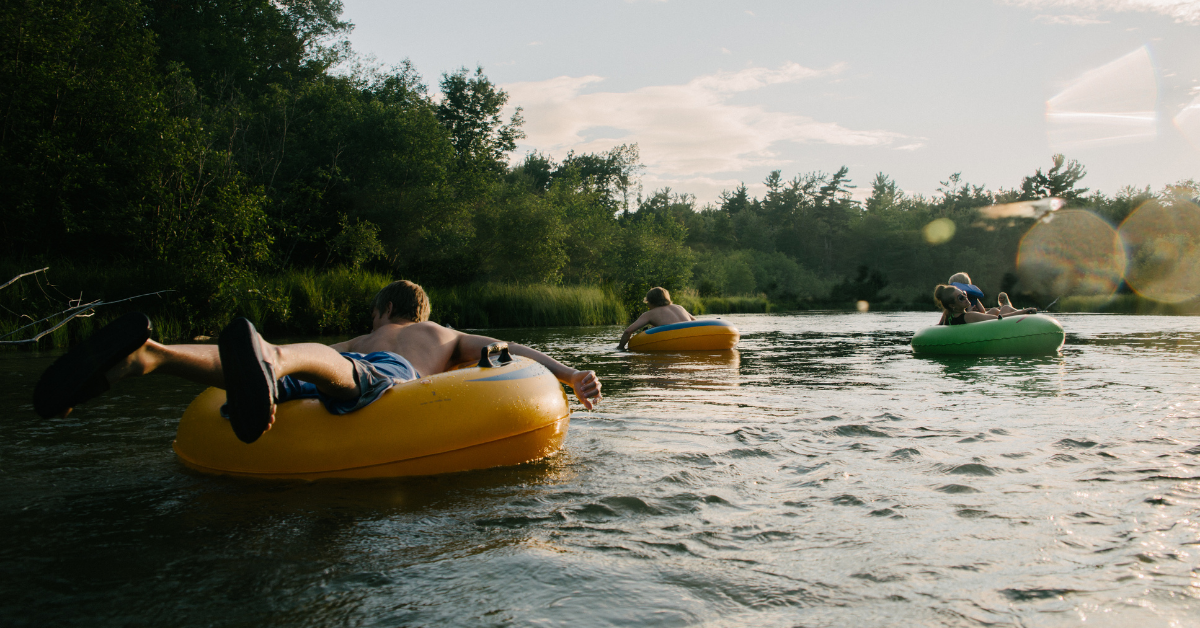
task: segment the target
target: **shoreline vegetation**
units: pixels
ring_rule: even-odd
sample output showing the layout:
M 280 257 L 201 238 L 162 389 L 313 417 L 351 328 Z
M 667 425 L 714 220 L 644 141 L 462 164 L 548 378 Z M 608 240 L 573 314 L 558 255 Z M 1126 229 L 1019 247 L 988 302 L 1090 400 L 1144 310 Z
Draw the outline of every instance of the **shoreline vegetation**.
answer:
M 0 290 L 0 334 L 87 303 L 136 298 L 72 320 L 36 344 L 59 348 L 130 308 L 148 312 L 165 341 L 211 336 L 235 316 L 247 316 L 271 335 L 351 334 L 366 330 L 370 295 L 392 278 L 418 281 L 431 295 L 435 320 L 458 327 L 624 324 L 641 313 L 646 290 L 661 285 L 695 315 L 823 309 L 933 310 L 931 290 L 955 272 L 966 271 L 988 295 L 1006 292 L 1019 304 L 1068 310 L 1187 314 L 1200 312 L 1200 183 L 1190 179 L 1157 190 L 1128 186 L 1109 194 L 1084 187 L 1085 166 L 1060 154 L 1007 188 L 974 184 L 951 172 L 932 196 L 909 193 L 882 171 L 856 185 L 848 168 L 788 174 L 771 170 L 754 196 L 744 182 L 702 205 L 687 191 L 643 189 L 640 149 L 631 143 L 592 153 L 516 155 L 525 112 L 479 69 L 461 68 L 429 83 L 409 61 L 385 69 L 354 53 L 339 0 L 90 0 L 37 0 L 0 10 L 0 84 L 5 86 L 0 114 L 0 278 L 51 267 Z M 1132 294 L 1126 279 L 1168 299 L 1191 298 L 1183 305 L 1161 305 Z
M 364 334 L 370 327 L 369 307 L 374 294 L 393 279 L 388 275 L 364 270 L 336 269 L 327 272 L 297 271 L 243 282 L 232 292 L 237 296 L 232 306 L 235 315 L 248 317 L 265 334 L 282 337 Z M 490 284 L 429 289 L 432 306 L 431 320 L 460 329 L 624 325 L 633 317 L 617 292 L 609 287 Z M 99 308 L 90 316 L 79 317 L 33 344 L 7 345 L 9 348 L 62 349 L 89 336 L 93 331 L 129 310 L 145 311 L 153 322 L 155 339 L 171 343 L 208 340 L 207 336 L 193 336 L 187 320 L 187 300 L 167 294 L 152 294 L 127 303 Z M 72 269 L 60 285 L 44 281 L 16 282 L 0 295 L 0 305 L 9 313 L 37 302 L 58 303 L 65 297 L 64 286 L 91 285 L 90 292 L 129 292 L 143 285 L 140 273 L 121 274 L 99 269 Z M 673 300 L 698 316 L 743 313 L 783 313 L 791 311 L 856 311 L 856 304 L 824 302 L 807 308 L 782 307 L 764 295 L 704 298 L 689 288 L 673 294 Z M 1130 293 L 1107 296 L 1072 296 L 1061 299 L 1053 313 L 1098 313 L 1152 315 L 1200 315 L 1200 302 L 1166 305 Z M 870 311 L 936 311 L 934 307 L 914 307 L 887 303 Z M 29 319 L 0 318 L 0 335 L 8 335 Z
M 250 319 L 264 334 L 280 336 L 352 335 L 370 330 L 369 308 L 374 295 L 393 279 L 388 275 L 364 270 L 336 269 L 327 272 L 295 271 L 271 277 L 242 281 L 233 291 L 232 313 Z M 623 325 L 630 319 L 628 309 L 614 289 L 602 287 L 498 284 L 492 283 L 428 289 L 432 305 L 431 320 L 457 328 Z M 154 294 L 118 306 L 98 308 L 93 315 L 81 316 L 32 344 L 8 346 L 16 347 L 61 348 L 87 337 L 94 330 L 130 310 L 145 311 L 153 321 L 155 338 L 167 342 L 187 342 L 195 339 L 187 322 L 187 300 L 168 294 Z M 140 273 L 113 273 L 96 269 L 70 269 L 61 284 L 35 278 L 23 284 L 16 282 L 0 295 L 0 305 L 6 312 L 43 310 L 69 300 L 67 294 L 84 292 L 84 284 L 90 293 L 127 292 L 142 284 Z M 685 289 L 676 295 L 677 301 L 696 314 L 758 313 L 774 311 L 766 296 L 701 297 Z M 0 335 L 8 335 L 31 318 L 7 316 L 0 320 Z

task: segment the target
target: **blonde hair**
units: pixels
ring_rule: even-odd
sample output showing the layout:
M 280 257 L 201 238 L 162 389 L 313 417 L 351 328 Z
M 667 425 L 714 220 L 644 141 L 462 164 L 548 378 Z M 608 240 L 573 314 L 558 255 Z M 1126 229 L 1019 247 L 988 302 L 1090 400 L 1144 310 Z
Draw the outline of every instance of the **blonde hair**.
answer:
M 386 313 L 390 304 L 391 308 L 391 317 L 403 317 L 415 322 L 422 322 L 427 321 L 430 315 L 431 306 L 427 295 L 421 286 L 406 280 L 400 280 L 392 283 L 380 290 L 373 300 L 372 310 L 382 315 Z
M 949 278 L 948 283 L 961 283 L 971 285 L 973 285 L 973 283 L 969 276 L 966 272 L 958 272 L 953 275 Z
M 1005 305 L 1012 307 L 1012 305 L 1008 295 L 1004 292 L 1000 292 L 997 296 L 998 305 L 1004 306 Z
M 648 291 L 643 300 L 643 302 L 655 307 L 667 306 L 672 304 L 671 298 L 669 293 L 665 288 L 659 287 L 655 287 Z

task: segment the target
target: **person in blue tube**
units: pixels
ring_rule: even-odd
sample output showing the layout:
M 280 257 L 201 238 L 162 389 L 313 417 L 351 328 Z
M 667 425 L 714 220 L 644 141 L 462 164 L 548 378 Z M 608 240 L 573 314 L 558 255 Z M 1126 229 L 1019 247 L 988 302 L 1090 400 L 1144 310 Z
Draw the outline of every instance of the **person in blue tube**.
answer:
M 318 398 L 331 414 L 348 414 L 371 404 L 395 384 L 441 373 L 475 360 L 496 339 L 463 333 L 429 321 L 430 307 L 427 295 L 419 285 L 403 280 L 390 283 L 377 294 L 372 305 L 372 330 L 367 334 L 329 346 L 317 343 L 272 344 L 263 339 L 249 320 L 238 317 L 221 331 L 217 345 L 191 344 L 165 345 L 150 339 L 150 318 L 139 312 L 128 313 L 107 325 L 55 361 L 42 375 L 34 388 L 34 410 L 44 418 L 67 415 L 74 406 L 100 395 L 121 379 L 157 371 L 226 390 L 227 404 L 222 410 L 240 441 L 252 443 L 274 424 L 276 405 L 292 399 Z M 601 383 L 594 372 L 573 369 L 534 349 L 509 343 L 510 352 L 540 362 L 561 382 L 571 387 L 581 403 L 590 410 L 600 399 Z
M 618 350 L 624 350 L 631 336 L 643 327 L 649 326 L 653 327 L 696 320 L 686 309 L 679 305 L 673 304 L 669 292 L 663 287 L 653 287 L 644 297 L 643 302 L 650 305 L 650 309 L 641 315 L 637 320 L 624 330 L 622 337 L 617 347 Z

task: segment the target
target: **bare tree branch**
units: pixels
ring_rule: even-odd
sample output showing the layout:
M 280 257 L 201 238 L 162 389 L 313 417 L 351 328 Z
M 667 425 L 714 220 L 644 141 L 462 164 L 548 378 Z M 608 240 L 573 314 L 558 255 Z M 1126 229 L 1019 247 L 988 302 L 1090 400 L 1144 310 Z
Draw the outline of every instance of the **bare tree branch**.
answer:
M 19 328 L 0 337 L 5 338 L 11 336 L 61 315 L 71 313 L 71 319 L 79 315 L 86 311 L 90 310 L 98 304 L 103 304 L 98 301 L 94 301 L 89 303 L 74 307 L 68 309 L 48 316 Z
M 41 338 L 63 326 L 71 320 L 97 308 L 102 306 L 120 303 L 147 296 L 161 295 L 165 293 L 174 292 L 174 290 L 164 290 L 107 302 L 96 301 L 78 306 L 53 314 L 33 323 L 24 326 L 1 337 L 5 338 L 58 316 L 69 314 L 66 318 L 47 329 L 28 339 L 16 340 L 0 340 L 0 345 L 11 345 L 35 343 Z
M 49 266 L 41 269 L 24 273 L 16 276 L 4 284 L 0 285 L 0 289 L 5 288 L 14 283 L 18 280 L 24 277 L 48 270 Z

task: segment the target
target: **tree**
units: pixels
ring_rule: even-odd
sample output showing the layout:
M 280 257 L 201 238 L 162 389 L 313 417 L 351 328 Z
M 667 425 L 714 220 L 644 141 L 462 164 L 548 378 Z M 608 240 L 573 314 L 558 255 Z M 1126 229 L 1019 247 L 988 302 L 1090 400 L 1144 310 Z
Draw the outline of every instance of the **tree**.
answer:
M 720 209 L 732 215 L 736 214 L 748 208 L 750 204 L 750 201 L 745 183 L 741 183 L 732 194 L 727 191 L 723 191 L 720 196 L 721 203 Z
M 444 74 L 441 84 L 443 98 L 437 109 L 437 118 L 448 130 L 461 167 L 467 170 L 484 170 L 499 174 L 506 170 L 506 154 L 516 149 L 516 140 L 523 138 L 521 107 L 517 108 L 506 124 L 500 114 L 508 99 L 508 94 L 494 86 L 484 75 L 480 66 L 472 77 L 465 67 L 452 74 Z
M 881 172 L 876 175 L 872 183 L 872 193 L 866 203 L 866 210 L 872 213 L 896 207 L 905 197 L 904 192 L 899 189 L 896 183 L 885 174 Z
M 223 89 L 232 89 L 251 96 L 261 93 L 273 84 L 289 87 L 318 77 L 349 54 L 349 44 L 344 40 L 352 25 L 340 19 L 341 0 L 145 0 L 145 25 L 158 35 L 159 61 L 163 68 L 175 62 L 186 68 L 208 96 L 215 97 Z
M 1088 192 L 1088 188 L 1075 188 L 1076 184 L 1086 176 L 1086 169 L 1076 160 L 1066 161 L 1063 154 L 1055 154 L 1052 158 L 1054 166 L 1045 173 L 1039 168 L 1033 176 L 1022 178 L 1020 200 L 1031 200 L 1040 198 L 1057 197 L 1069 201 L 1074 201 L 1082 197 Z
M 614 210 L 628 210 L 630 197 L 635 189 L 640 190 L 637 180 L 638 175 L 644 168 L 640 162 L 640 155 L 638 145 L 634 143 L 620 145 L 606 152 L 576 155 L 572 150 L 551 176 L 558 178 L 573 173 L 577 174 L 579 183 L 600 190 L 606 197 Z

